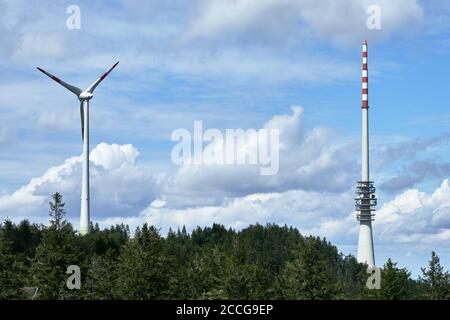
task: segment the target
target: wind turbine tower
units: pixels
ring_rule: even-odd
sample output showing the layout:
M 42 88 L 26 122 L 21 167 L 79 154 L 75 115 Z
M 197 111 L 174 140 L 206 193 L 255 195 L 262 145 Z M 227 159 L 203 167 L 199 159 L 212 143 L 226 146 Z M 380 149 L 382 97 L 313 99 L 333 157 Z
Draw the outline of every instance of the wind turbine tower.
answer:
M 360 223 L 357 256 L 358 262 L 367 264 L 370 266 L 375 266 L 375 260 L 373 240 L 372 229 L 372 222 L 374 219 L 374 213 L 377 202 L 375 191 L 374 182 L 370 180 L 369 173 L 369 134 L 368 111 L 369 108 L 368 101 L 368 45 L 367 40 L 363 43 L 362 60 L 363 60 L 362 67 L 362 159 L 361 157 L 362 172 L 361 181 L 357 181 L 356 194 L 356 203 L 357 219 Z
M 116 62 L 113 66 L 85 90 L 84 91 L 79 88 L 69 84 L 39 67 L 37 69 L 67 89 L 76 95 L 80 102 L 81 130 L 83 143 L 82 160 L 83 161 L 82 168 L 81 204 L 80 221 L 80 234 L 85 235 L 89 232 L 90 218 L 89 184 L 89 102 L 93 97 L 93 92 L 100 82 L 104 80 L 112 70 L 116 67 L 119 62 Z

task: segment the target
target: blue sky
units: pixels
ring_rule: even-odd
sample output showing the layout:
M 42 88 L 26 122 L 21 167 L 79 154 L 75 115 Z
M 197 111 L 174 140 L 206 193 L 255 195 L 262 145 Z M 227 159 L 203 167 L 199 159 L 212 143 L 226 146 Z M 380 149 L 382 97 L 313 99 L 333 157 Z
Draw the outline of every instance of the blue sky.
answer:
M 356 253 L 357 229 L 353 201 L 354 187 L 360 171 L 361 42 L 369 40 L 369 92 L 371 143 L 371 174 L 376 183 L 380 200 L 374 228 L 377 262 L 382 264 L 389 256 L 417 274 L 434 248 L 446 266 L 450 265 L 450 188 L 447 181 L 450 171 L 449 152 L 450 92 L 447 88 L 450 46 L 450 5 L 445 1 L 400 0 L 396 1 L 259 0 L 207 1 L 73 1 L 50 2 L 0 0 L 0 148 L 0 217 L 46 222 L 48 196 L 58 189 L 66 199 L 69 218 L 78 226 L 81 146 L 78 103 L 75 97 L 37 71 L 35 66 L 41 66 L 68 82 L 85 88 L 118 59 L 121 63 L 97 89 L 91 105 L 92 219 L 104 226 L 125 221 L 135 226 L 146 221 L 154 223 L 163 230 L 183 224 L 191 227 L 218 222 L 238 228 L 257 222 L 285 223 L 296 226 L 303 232 L 325 236 L 346 253 Z M 259 128 L 276 124 L 281 131 L 280 173 L 275 177 L 263 178 L 244 168 L 175 166 L 171 161 L 171 132 L 179 127 L 192 130 L 194 120 L 202 120 L 206 128 Z M 81 29 L 69 30 L 66 26 L 67 6 L 77 4 L 81 11 Z M 381 30 L 367 29 L 367 6 L 377 4 L 381 11 Z

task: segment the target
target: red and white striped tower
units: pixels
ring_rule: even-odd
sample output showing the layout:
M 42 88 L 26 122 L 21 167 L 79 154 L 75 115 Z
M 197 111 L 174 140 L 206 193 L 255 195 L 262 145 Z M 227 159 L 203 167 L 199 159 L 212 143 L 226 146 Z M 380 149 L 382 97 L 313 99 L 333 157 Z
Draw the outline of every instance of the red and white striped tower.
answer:
M 362 58 L 363 62 L 362 67 L 362 156 L 361 160 L 362 168 L 362 172 L 361 181 L 357 182 L 356 199 L 357 218 L 360 223 L 357 258 L 358 262 L 365 263 L 371 266 L 375 265 L 374 249 L 372 231 L 372 222 L 374 218 L 373 212 L 377 203 L 375 188 L 369 177 L 369 137 L 368 114 L 368 45 L 366 40 L 363 44 Z
M 362 108 L 368 109 L 368 66 L 367 62 L 368 54 L 367 48 L 368 48 L 367 40 L 363 43 L 362 58 Z

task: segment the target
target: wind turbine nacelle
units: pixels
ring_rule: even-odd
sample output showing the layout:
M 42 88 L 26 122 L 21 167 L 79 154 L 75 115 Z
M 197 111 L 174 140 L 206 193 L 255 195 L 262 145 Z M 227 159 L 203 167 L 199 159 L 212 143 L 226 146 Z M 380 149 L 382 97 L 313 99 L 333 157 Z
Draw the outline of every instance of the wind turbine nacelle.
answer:
M 79 95 L 79 99 L 82 100 L 90 100 L 93 96 L 93 94 L 86 91 L 84 91 Z

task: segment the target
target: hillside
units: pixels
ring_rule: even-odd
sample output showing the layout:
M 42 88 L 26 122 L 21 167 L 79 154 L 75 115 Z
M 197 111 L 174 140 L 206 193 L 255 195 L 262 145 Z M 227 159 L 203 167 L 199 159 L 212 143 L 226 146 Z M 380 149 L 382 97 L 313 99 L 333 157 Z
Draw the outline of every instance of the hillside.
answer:
M 369 290 L 365 288 L 367 277 L 366 266 L 358 263 L 354 257 L 341 255 L 335 247 L 325 239 L 303 235 L 295 228 L 271 224 L 265 225 L 252 225 L 238 232 L 217 224 L 205 228 L 198 227 L 190 233 L 183 229 L 170 232 L 163 237 L 155 226 L 144 225 L 136 230 L 131 238 L 128 226 L 120 225 L 101 230 L 96 224 L 88 235 L 81 237 L 64 218 L 64 203 L 54 195 L 54 202 L 50 203 L 51 219 L 49 226 L 37 225 L 25 220 L 16 225 L 8 220 L 0 225 L 0 299 L 426 299 L 446 299 L 450 297 L 449 276 L 439 264 L 439 258 L 434 254 L 421 279 L 413 280 L 407 270 L 399 268 L 389 259 L 382 269 L 382 284 L 380 290 Z M 69 276 L 66 272 L 69 265 L 78 265 L 81 271 L 81 289 L 70 290 L 65 286 Z

